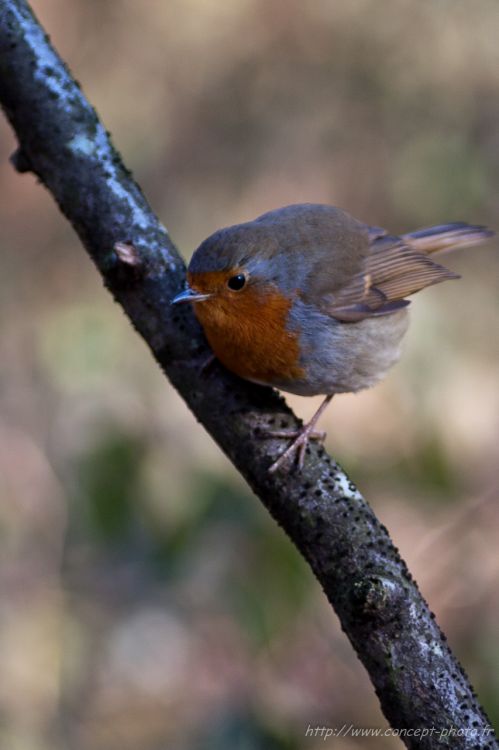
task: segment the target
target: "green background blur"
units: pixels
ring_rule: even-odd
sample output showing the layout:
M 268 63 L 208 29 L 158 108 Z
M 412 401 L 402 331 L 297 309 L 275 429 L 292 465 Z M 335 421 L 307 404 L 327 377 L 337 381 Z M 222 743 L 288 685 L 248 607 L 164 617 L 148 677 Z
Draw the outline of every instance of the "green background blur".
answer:
M 309 725 L 386 726 L 369 681 L 309 570 L 167 382 L 109 294 L 52 199 L 31 175 L 16 176 L 7 160 L 16 143 L 4 120 L 0 121 L 1 245 L 0 304 L 0 746 L 9 750 L 242 750 L 334 747 L 304 734 Z M 469 220 L 499 228 L 499 6 L 496 0 L 356 0 L 303 2 L 272 0 L 37 0 L 32 5 L 113 136 L 113 140 L 186 258 L 211 231 L 291 202 L 334 202 L 365 221 L 399 231 L 451 220 Z M 497 241 L 445 259 L 464 279 L 422 292 L 412 304 L 412 324 L 401 363 L 383 384 L 372 391 L 336 399 L 323 420 L 331 451 L 341 460 L 391 532 L 494 721 L 499 723 L 499 387 L 499 257 Z M 335 741 L 337 749 L 400 747 L 397 739 Z M 288 398 L 301 416 L 310 417 L 318 400 Z

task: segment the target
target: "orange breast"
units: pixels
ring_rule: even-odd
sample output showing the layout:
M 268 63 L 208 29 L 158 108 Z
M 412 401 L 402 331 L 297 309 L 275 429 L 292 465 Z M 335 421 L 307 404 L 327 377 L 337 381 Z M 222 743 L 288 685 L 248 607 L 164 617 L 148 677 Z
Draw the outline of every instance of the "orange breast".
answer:
M 276 291 L 261 292 L 251 288 L 240 294 L 230 296 L 218 295 L 211 299 L 195 304 L 195 312 L 203 328 L 214 353 L 226 367 L 243 378 L 271 385 L 302 378 L 304 373 L 299 364 L 299 343 L 297 334 L 286 330 L 286 320 L 292 302 Z

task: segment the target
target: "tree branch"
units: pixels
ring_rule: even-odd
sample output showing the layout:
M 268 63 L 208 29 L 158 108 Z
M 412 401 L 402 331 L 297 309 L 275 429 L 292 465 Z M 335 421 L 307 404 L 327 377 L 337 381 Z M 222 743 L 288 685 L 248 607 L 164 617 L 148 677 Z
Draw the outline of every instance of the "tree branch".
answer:
M 201 366 L 210 351 L 190 310 L 171 308 L 170 299 L 183 288 L 185 268 L 165 229 L 154 216 L 140 190 L 121 161 L 99 119 L 55 51 L 24 0 L 0 0 L 0 100 L 21 145 L 11 161 L 20 172 L 32 170 L 53 195 L 64 215 L 68 218 L 103 277 L 105 283 L 151 349 L 153 355 L 193 411 L 311 565 L 352 644 L 369 673 L 384 712 L 393 727 L 408 731 L 403 740 L 409 748 L 499 748 L 487 719 L 460 665 L 455 659 L 417 587 L 384 528 L 339 465 L 320 448 L 311 447 L 303 474 L 271 475 L 266 470 L 282 450 L 281 441 L 259 439 L 259 434 L 270 426 L 295 427 L 298 422 L 280 397 L 270 390 L 243 382 L 216 365 L 209 375 L 202 375 Z

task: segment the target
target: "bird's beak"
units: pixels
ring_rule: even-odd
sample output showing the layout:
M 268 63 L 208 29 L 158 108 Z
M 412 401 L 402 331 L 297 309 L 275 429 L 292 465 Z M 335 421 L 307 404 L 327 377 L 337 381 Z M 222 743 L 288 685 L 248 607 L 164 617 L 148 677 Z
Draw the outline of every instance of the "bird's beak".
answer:
M 211 297 L 212 295 L 208 293 L 204 293 L 198 292 L 194 290 L 188 287 L 172 299 L 171 304 L 199 302 L 207 299 Z

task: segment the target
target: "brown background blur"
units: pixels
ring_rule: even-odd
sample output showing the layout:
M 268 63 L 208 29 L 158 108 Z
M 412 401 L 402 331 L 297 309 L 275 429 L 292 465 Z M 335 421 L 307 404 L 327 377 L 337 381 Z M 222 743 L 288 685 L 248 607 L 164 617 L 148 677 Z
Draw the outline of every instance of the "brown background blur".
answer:
M 308 725 L 386 726 L 367 678 L 310 572 L 167 382 L 109 294 L 52 199 L 31 175 L 16 176 L 7 160 L 16 143 L 4 120 L 0 121 L 1 256 L 0 293 L 0 747 L 12 750 L 164 750 L 242 750 L 334 747 L 332 742 L 304 737 Z M 455 219 L 499 225 L 499 7 L 496 0 L 345 0 L 341 1 L 219 0 L 36 0 L 33 7 L 113 136 L 113 140 L 186 258 L 212 230 L 291 202 L 333 202 L 366 221 L 400 231 Z M 464 279 L 420 293 L 412 306 L 412 324 L 402 362 L 376 390 L 336 399 L 323 421 L 331 451 L 341 460 L 389 528 L 494 721 L 499 723 L 499 497 L 499 256 L 497 241 L 445 259 Z M 333 743 L 338 749 L 400 747 L 398 740 L 344 740 Z M 310 416 L 317 400 L 289 398 L 301 416 Z

